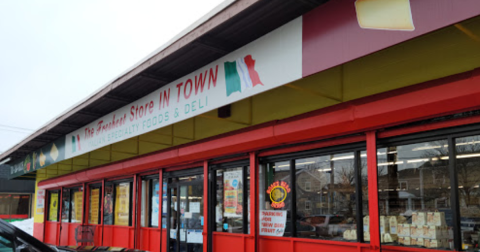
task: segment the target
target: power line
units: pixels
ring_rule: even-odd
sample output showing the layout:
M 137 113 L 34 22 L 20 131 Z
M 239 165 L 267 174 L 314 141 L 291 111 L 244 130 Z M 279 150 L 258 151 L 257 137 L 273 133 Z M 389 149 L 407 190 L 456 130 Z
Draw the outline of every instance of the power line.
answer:
M 17 133 L 26 134 L 30 134 L 30 132 L 20 131 L 13 130 L 9 129 L 1 129 L 0 127 L 0 131 L 7 131 Z
M 0 127 L 5 127 L 17 130 L 31 131 L 35 131 L 32 129 L 23 128 L 19 127 L 6 125 L 0 124 Z

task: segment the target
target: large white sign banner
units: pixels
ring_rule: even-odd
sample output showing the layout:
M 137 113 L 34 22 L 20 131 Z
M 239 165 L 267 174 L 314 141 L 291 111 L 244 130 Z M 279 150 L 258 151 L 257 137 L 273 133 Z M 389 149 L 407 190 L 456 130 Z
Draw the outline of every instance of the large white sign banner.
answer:
M 83 154 L 113 143 L 128 139 L 204 113 L 291 82 L 302 77 L 302 18 L 300 17 L 277 29 L 251 43 L 192 73 L 164 86 L 152 93 L 97 120 L 67 135 L 66 139 L 65 158 L 69 158 Z

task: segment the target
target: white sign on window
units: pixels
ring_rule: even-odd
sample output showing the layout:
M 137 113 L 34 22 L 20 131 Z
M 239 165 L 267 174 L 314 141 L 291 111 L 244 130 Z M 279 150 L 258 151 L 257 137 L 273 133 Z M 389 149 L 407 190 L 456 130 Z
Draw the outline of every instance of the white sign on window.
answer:
M 260 235 L 271 236 L 283 236 L 285 231 L 287 216 L 287 211 L 262 210 L 260 212 Z
M 200 202 L 190 202 L 189 205 L 189 211 L 192 213 L 200 213 Z
M 41 189 L 37 191 L 36 211 L 37 214 L 42 214 L 44 213 L 45 201 L 45 190 L 41 190 Z
M 203 242 L 203 236 L 202 231 L 204 230 L 198 229 L 188 229 L 187 232 L 187 243 L 197 243 L 202 244 Z

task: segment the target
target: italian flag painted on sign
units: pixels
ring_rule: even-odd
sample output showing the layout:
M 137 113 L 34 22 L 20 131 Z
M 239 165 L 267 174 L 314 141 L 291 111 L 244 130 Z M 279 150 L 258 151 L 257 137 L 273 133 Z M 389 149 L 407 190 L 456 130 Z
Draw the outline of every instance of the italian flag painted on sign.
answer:
M 239 58 L 235 61 L 231 62 L 224 62 L 225 73 L 226 85 L 226 89 L 227 97 L 231 95 L 234 92 L 240 92 L 240 93 L 257 85 L 263 85 L 255 68 L 255 61 L 251 55 L 247 55 L 247 56 L 243 58 Z

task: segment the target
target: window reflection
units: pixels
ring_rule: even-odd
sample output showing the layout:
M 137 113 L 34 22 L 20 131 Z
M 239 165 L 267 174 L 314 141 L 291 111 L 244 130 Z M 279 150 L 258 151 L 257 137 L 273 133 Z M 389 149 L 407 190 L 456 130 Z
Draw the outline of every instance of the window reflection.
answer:
M 296 195 L 297 223 L 297 236 L 302 237 L 345 240 L 352 241 L 357 241 L 356 191 L 355 185 L 356 181 L 355 156 L 353 152 L 336 154 L 295 160 L 296 172 Z M 312 191 L 312 187 L 317 189 Z
M 470 251 L 476 251 L 479 245 L 480 223 L 480 140 L 480 136 L 474 136 L 461 138 L 457 138 L 455 143 L 456 153 L 456 170 L 458 182 L 458 189 L 460 216 L 461 238 L 464 249 Z
M 62 222 L 70 222 L 70 189 L 63 189 L 62 198 L 62 207 L 61 216 Z
M 160 194 L 160 184 L 158 179 L 153 179 L 155 180 L 150 181 L 151 188 L 150 195 L 151 204 L 150 205 L 150 221 L 149 226 L 154 227 L 158 227 L 159 223 L 159 214 L 160 208 L 159 210 L 160 197 L 159 192 Z
M 167 211 L 168 207 L 167 202 L 167 187 L 168 179 L 164 178 L 162 184 L 162 218 L 161 222 L 162 228 L 166 228 L 167 226 Z
M 260 172 L 260 235 L 279 236 L 293 236 L 305 238 L 323 239 L 343 241 L 362 241 L 363 235 L 363 218 L 368 215 L 368 196 L 366 151 L 359 151 L 316 156 L 278 162 L 268 162 L 262 165 Z M 282 228 L 275 229 L 275 225 L 281 227 L 285 224 L 284 233 Z M 369 231 L 368 224 L 364 230 Z M 293 160 L 294 168 L 290 165 Z M 295 179 L 292 181 L 293 173 Z M 361 202 L 361 206 L 356 204 Z
M 103 203 L 104 205 L 103 213 L 104 217 L 103 221 L 105 225 L 113 225 L 113 217 L 114 193 L 114 185 L 111 183 L 109 183 L 105 185 L 105 191 Z
M 447 140 L 440 140 L 415 144 L 392 146 L 378 149 L 378 176 L 379 198 L 380 222 L 381 242 L 398 245 L 424 247 L 436 249 L 450 249 L 453 243 L 452 220 L 452 211 L 450 201 L 450 180 L 448 168 L 448 147 Z

